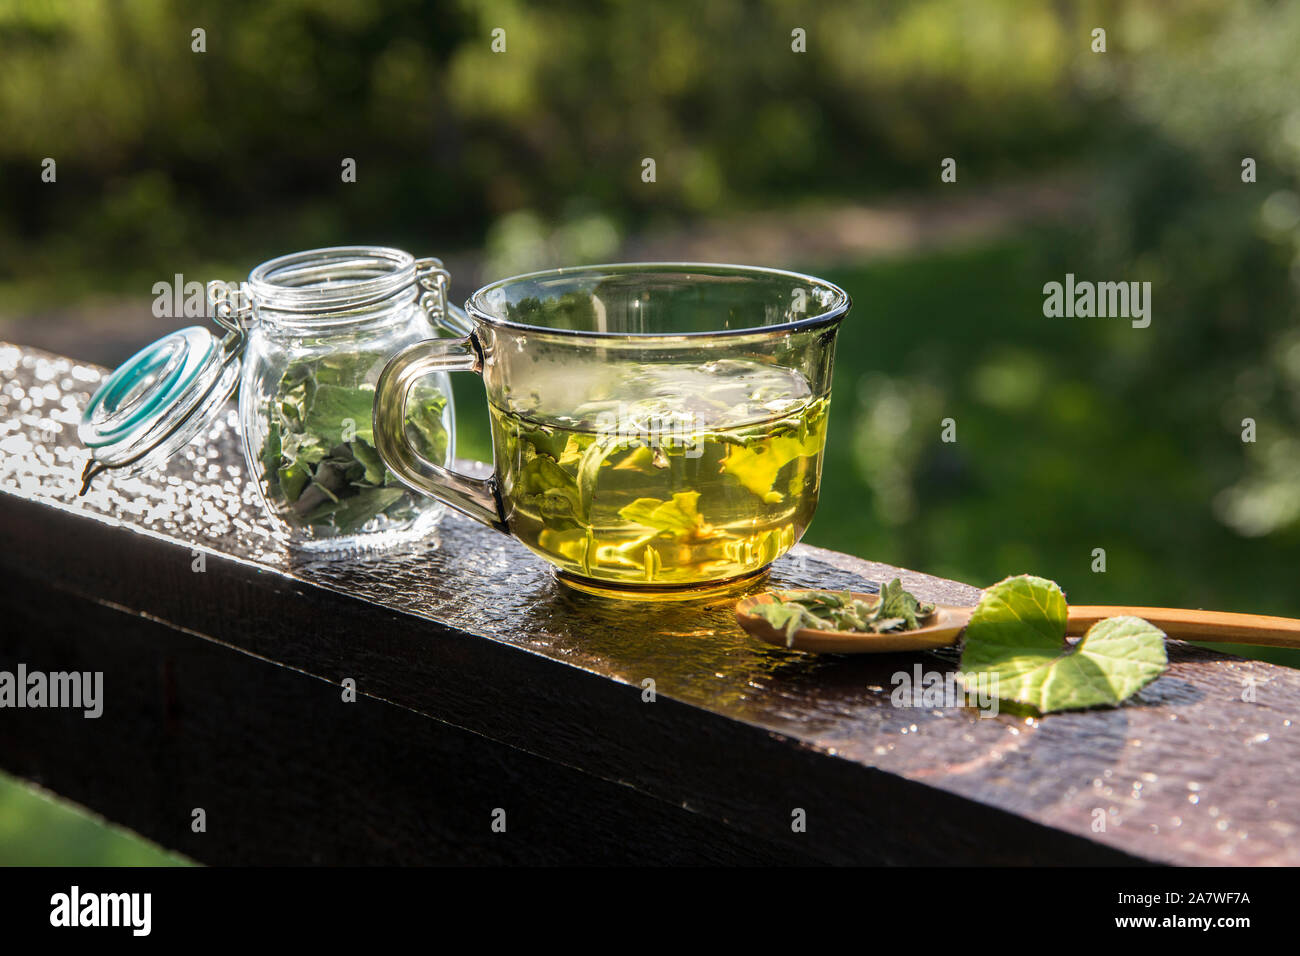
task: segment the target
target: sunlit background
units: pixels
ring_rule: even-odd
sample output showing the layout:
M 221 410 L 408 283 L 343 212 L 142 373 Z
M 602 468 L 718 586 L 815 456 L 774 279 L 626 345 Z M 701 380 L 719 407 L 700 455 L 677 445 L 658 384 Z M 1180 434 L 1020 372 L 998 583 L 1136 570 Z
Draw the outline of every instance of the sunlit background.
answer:
M 844 285 L 856 302 L 840 339 L 822 503 L 807 542 L 982 585 L 1025 570 L 1059 580 L 1073 602 L 1167 604 L 1300 616 L 1300 259 L 1300 5 L 1287 3 L 898 0 L 891 2 L 428 3 L 415 0 L 0 0 L 0 338 L 111 365 L 184 321 L 154 318 L 151 287 L 158 281 L 243 277 L 257 262 L 288 251 L 344 243 L 381 243 L 447 259 L 458 299 L 486 280 L 546 266 L 637 258 L 735 261 L 814 272 Z M 150 847 L 0 778 L 0 862 L 167 862 Z M 1043 285 L 1068 273 L 1094 281 L 1150 281 L 1152 325 L 1137 330 L 1121 319 L 1043 317 Z M 461 456 L 491 457 L 481 388 L 472 380 L 456 383 Z M 956 420 L 957 442 L 940 442 L 942 419 Z M 41 183 L 43 159 L 57 161 L 57 183 Z M 957 182 L 940 182 L 943 159 L 956 159 Z M 356 160 L 357 182 L 341 182 L 343 159 Z M 656 182 L 642 182 L 642 159 L 655 159 Z M 1092 572 L 1095 548 L 1106 549 L 1106 573 Z M 1244 159 L 1255 160 L 1257 182 L 1242 182 Z M 505 30 L 505 52 L 492 51 L 492 30 Z M 1242 442 L 1245 418 L 1254 419 L 1257 441 Z M 203 28 L 206 53 L 192 51 L 194 29 Z M 1106 52 L 1094 52 L 1094 29 L 1105 29 Z M 805 31 L 806 53 L 792 50 L 794 30 Z M 1300 656 L 1262 652 L 1296 666 Z

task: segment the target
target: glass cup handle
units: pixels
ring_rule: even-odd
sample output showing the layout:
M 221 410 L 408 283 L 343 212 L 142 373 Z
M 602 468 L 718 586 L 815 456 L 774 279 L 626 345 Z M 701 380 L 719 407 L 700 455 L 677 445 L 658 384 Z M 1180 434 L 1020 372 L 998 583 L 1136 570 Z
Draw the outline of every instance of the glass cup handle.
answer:
M 481 374 L 482 363 L 475 339 L 470 335 L 462 338 L 426 340 L 405 348 L 390 359 L 378 379 L 373 412 L 373 429 L 376 449 L 387 468 L 408 488 L 437 499 L 473 518 L 498 530 L 508 532 L 494 477 L 478 479 L 450 470 L 426 459 L 415 450 L 406 434 L 405 420 L 410 391 L 419 379 L 438 372 L 469 371 Z

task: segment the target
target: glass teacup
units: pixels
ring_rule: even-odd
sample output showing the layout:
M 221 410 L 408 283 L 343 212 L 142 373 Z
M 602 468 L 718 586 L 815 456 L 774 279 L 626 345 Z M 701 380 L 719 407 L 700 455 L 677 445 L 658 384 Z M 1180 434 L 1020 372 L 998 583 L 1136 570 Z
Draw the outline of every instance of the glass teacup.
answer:
M 582 590 L 624 598 L 692 597 L 729 590 L 762 573 L 801 538 L 816 507 L 826 437 L 835 336 L 851 301 L 843 290 L 821 279 L 777 270 L 712 264 L 640 263 L 562 269 L 510 278 L 480 288 L 465 305 L 472 330 L 464 338 L 428 340 L 406 348 L 390 360 L 378 382 L 374 414 L 376 446 L 389 470 L 407 485 L 513 536 L 553 565 L 560 580 Z M 470 478 L 420 457 L 404 424 L 406 399 L 419 378 L 445 371 L 476 371 L 483 377 L 489 402 L 495 469 L 487 480 Z

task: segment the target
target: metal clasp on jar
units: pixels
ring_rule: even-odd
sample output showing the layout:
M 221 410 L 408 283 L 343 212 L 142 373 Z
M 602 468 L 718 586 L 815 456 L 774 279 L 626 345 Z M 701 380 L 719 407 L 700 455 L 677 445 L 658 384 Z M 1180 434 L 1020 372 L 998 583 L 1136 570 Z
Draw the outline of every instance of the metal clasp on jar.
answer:
M 415 263 L 417 285 L 420 290 L 419 305 L 435 326 L 445 329 L 458 336 L 468 335 L 473 330 L 473 323 L 462 309 L 450 303 L 448 296 L 450 274 L 440 259 L 428 257 L 417 259 Z

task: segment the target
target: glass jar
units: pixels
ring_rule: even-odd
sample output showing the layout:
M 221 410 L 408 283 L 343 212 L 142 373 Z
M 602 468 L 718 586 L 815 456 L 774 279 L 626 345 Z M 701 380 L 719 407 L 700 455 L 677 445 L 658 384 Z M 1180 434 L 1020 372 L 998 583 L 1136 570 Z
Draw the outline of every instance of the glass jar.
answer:
M 443 511 L 440 501 L 407 490 L 384 466 L 373 444 L 372 417 L 376 381 L 391 354 L 435 332 L 420 304 L 415 259 L 401 250 L 359 247 L 315 250 L 272 259 L 254 269 L 247 283 L 255 320 L 249 335 L 241 377 L 239 411 L 246 456 L 264 502 L 281 536 L 297 547 L 331 549 L 385 545 L 426 535 Z M 446 373 L 423 380 L 405 409 L 404 428 L 421 456 L 438 463 L 451 460 L 454 432 L 450 385 Z
M 391 354 L 436 334 L 437 325 L 464 335 L 466 320 L 446 303 L 447 273 L 437 259 L 418 259 L 399 249 L 363 246 L 308 250 L 259 264 L 238 291 L 218 282 L 207 287 L 214 318 L 228 333 L 219 341 L 202 326 L 181 330 L 146 348 L 118 369 L 95 394 L 82 417 L 81 439 L 95 451 L 84 481 L 110 467 L 136 474 L 157 466 L 192 438 L 218 412 L 237 384 L 239 389 L 239 422 L 249 478 L 256 482 L 275 536 L 297 549 L 339 551 L 388 546 L 426 536 L 445 509 L 441 502 L 407 489 L 385 467 L 374 446 L 372 415 L 376 381 Z M 446 466 L 454 454 L 454 418 L 449 380 L 445 373 L 426 377 L 412 393 L 402 419 L 405 436 L 426 460 Z

